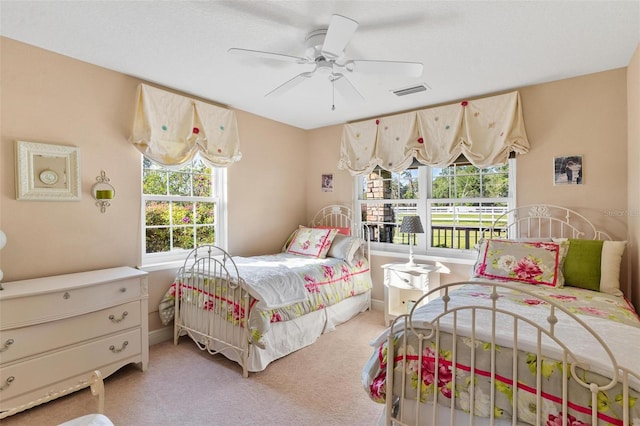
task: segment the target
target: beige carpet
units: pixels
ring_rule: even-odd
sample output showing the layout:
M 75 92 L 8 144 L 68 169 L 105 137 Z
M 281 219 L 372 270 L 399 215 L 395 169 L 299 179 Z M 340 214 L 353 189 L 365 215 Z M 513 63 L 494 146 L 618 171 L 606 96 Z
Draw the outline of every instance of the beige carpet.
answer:
M 367 343 L 384 330 L 382 312 L 365 312 L 330 333 L 324 335 L 315 343 L 269 365 L 265 371 L 251 374 L 248 379 L 243 379 L 239 366 L 220 355 L 212 356 L 199 350 L 192 341 L 184 336 L 176 347 L 170 341 L 151 346 L 149 369 L 144 373 L 131 366 L 123 368 L 105 380 L 106 397 L 105 414 L 117 425 L 374 425 L 384 406 L 370 401 L 361 385 L 361 369 L 373 351 Z M 98 401 L 86 389 L 0 421 L 3 426 L 26 425 L 53 425 L 94 411 Z

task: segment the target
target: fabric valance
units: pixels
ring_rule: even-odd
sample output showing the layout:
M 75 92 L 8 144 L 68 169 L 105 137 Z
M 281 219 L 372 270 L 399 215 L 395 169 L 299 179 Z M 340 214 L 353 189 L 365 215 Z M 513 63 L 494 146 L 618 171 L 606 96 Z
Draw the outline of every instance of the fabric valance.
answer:
M 476 167 L 487 167 L 506 163 L 511 152 L 522 154 L 529 152 L 529 144 L 525 130 L 519 93 L 513 92 L 507 94 L 474 100 L 347 124 L 343 128 L 339 169 L 347 170 L 353 175 L 368 174 L 378 166 L 389 171 L 400 172 L 409 167 L 415 159 L 421 164 L 442 167 L 450 165 L 462 154 Z
M 198 154 L 205 160 L 215 166 L 225 167 L 241 159 L 239 148 L 239 139 L 236 118 L 233 111 L 146 85 L 141 83 L 138 88 L 133 130 L 130 140 L 143 154 L 158 163 L 167 166 L 177 166 L 187 163 Z

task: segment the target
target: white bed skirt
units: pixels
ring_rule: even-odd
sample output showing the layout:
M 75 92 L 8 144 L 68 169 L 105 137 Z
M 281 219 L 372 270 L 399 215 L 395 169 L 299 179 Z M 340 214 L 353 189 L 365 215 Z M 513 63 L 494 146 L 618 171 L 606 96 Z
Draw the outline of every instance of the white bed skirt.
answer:
M 289 321 L 272 323 L 270 330 L 263 337 L 265 344 L 265 350 L 251 344 L 247 368 L 251 372 L 262 371 L 272 362 L 295 351 L 312 344 L 324 333 L 335 330 L 335 327 L 349 320 L 359 313 L 370 309 L 372 292 L 368 291 L 359 295 L 354 296 L 326 308 Z M 241 362 L 238 353 L 232 350 L 225 350 L 223 346 L 213 342 L 209 344 L 212 349 L 218 351 L 231 360 Z

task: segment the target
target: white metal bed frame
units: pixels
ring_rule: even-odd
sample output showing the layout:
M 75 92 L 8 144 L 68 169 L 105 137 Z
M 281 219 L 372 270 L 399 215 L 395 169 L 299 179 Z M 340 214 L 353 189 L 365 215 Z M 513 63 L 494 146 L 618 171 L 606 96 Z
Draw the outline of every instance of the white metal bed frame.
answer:
M 428 292 L 414 306 L 419 306 L 422 299 L 440 295 L 443 301 L 443 309 L 426 329 L 423 324 L 420 329 L 414 327 L 412 319 L 415 308 L 407 314 L 397 317 L 391 325 L 402 336 L 394 347 L 394 338 L 398 333 L 389 333 L 387 344 L 386 389 L 386 404 L 383 418 L 386 425 L 444 425 L 448 416 L 450 425 L 459 425 L 464 414 L 455 409 L 456 396 L 453 391 L 449 407 L 438 405 L 438 391 L 427 397 L 418 385 L 414 395 L 407 395 L 406 371 L 394 372 L 396 356 L 401 357 L 403 367 L 408 368 L 407 355 L 409 335 L 417 337 L 419 344 L 417 351 L 418 377 L 422 377 L 423 345 L 428 342 L 435 345 L 435 354 L 439 353 L 441 338 L 440 321 L 447 317 L 453 318 L 452 347 L 452 385 L 455 389 L 457 357 L 455 340 L 457 336 L 456 317 L 466 310 L 473 318 L 481 310 L 491 312 L 491 340 L 481 339 L 490 346 L 491 368 L 491 381 L 495 384 L 496 370 L 496 313 L 513 321 L 513 400 L 511 425 L 518 424 L 517 383 L 517 366 L 518 332 L 520 324 L 527 324 L 537 329 L 536 400 L 537 410 L 536 414 L 537 424 L 543 424 L 541 408 L 541 371 L 542 339 L 550 339 L 562 348 L 562 357 L 556 359 L 563 363 L 564 371 L 570 371 L 572 379 L 591 392 L 591 420 L 593 425 L 603 424 L 598 422 L 598 392 L 612 387 L 620 382 L 623 390 L 623 425 L 631 425 L 629 405 L 630 379 L 640 381 L 638 375 L 619 365 L 612 351 L 597 333 L 579 318 L 551 299 L 542 297 L 518 287 L 518 291 L 527 294 L 533 299 L 543 300 L 549 307 L 548 324 L 541 326 L 516 313 L 503 309 L 497 291 L 501 288 L 517 288 L 510 284 L 493 282 L 485 284 L 491 286 L 491 307 L 467 306 L 449 307 L 449 292 L 459 286 L 467 283 L 459 282 L 441 286 Z M 543 205 L 533 205 L 518 208 L 504 214 L 511 219 L 506 227 L 509 238 L 549 238 L 554 237 L 600 239 L 610 239 L 606 233 L 596 230 L 589 220 L 575 211 L 557 206 Z M 580 361 L 580 354 L 573 353 L 555 334 L 559 311 L 577 323 L 600 344 L 609 357 L 610 369 L 610 382 L 604 385 L 584 382 L 576 371 L 576 367 L 585 367 Z M 488 419 L 474 418 L 475 403 L 470 403 L 468 425 L 488 421 L 492 426 L 496 422 L 495 414 L 492 409 Z M 564 378 L 562 400 L 563 424 L 568 425 L 567 405 L 572 398 L 567 393 L 567 374 Z M 497 235 L 505 239 L 503 218 L 498 218 L 489 231 L 489 236 Z M 438 382 L 440 356 L 435 356 L 435 373 L 434 384 Z M 474 340 L 478 330 L 473 320 L 470 334 L 463 334 Z M 476 369 L 475 358 L 472 354 L 470 366 L 473 378 Z M 470 401 L 474 401 L 475 382 L 471 380 Z M 394 380 L 401 379 L 399 396 L 395 391 Z M 495 386 L 491 386 L 491 408 L 495 397 Z M 430 407 L 425 410 L 425 403 L 420 403 L 421 399 Z
M 252 347 L 250 343 L 249 329 L 245 326 L 239 326 L 228 321 L 230 317 L 237 319 L 236 313 L 228 310 L 236 306 L 248 314 L 250 299 L 249 292 L 241 285 L 242 279 L 230 254 L 221 248 L 209 244 L 195 249 L 191 252 L 181 270 L 176 288 L 174 323 L 174 344 L 178 344 L 179 336 L 188 335 L 201 350 L 205 350 L 211 354 L 220 353 L 237 362 L 242 368 L 244 377 L 248 377 L 248 368 Z M 310 222 L 310 226 L 327 226 L 351 229 L 351 235 L 361 235 L 352 226 L 352 213 L 349 207 L 338 205 L 331 205 L 321 209 Z M 178 295 L 184 288 L 188 290 L 198 289 L 204 292 L 213 292 L 205 287 L 216 276 L 214 294 L 219 296 L 220 303 L 216 303 L 209 311 L 200 308 L 197 303 L 181 303 Z M 367 294 L 368 304 L 365 308 L 370 309 L 370 290 Z M 327 307 L 324 311 L 328 317 L 330 311 L 331 307 Z M 309 343 L 303 342 L 301 348 Z M 353 312 L 347 311 L 349 317 Z M 341 301 L 337 306 L 347 301 Z M 344 315 L 344 310 L 339 315 Z
M 525 238 L 561 238 L 611 240 L 611 238 L 607 233 L 600 231 L 583 215 L 570 209 L 556 205 L 539 204 L 535 205 L 527 205 L 518 207 L 504 213 L 495 219 L 488 231 L 487 238 L 508 238 L 512 239 Z

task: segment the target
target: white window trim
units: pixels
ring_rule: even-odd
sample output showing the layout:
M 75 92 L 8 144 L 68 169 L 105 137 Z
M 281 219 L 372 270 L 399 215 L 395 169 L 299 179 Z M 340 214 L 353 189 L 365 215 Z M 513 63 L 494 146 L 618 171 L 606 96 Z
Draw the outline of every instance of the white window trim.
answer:
M 142 182 L 144 162 L 144 157 L 141 155 L 141 171 L 142 169 L 140 189 L 141 193 L 140 214 L 140 225 L 139 240 L 141 257 L 140 268 L 149 271 L 160 270 L 182 266 L 186 258 L 192 250 L 176 250 L 170 253 L 154 253 L 146 254 L 145 249 L 146 244 L 145 237 L 145 207 L 147 199 L 157 199 L 165 197 L 165 196 L 149 196 L 142 193 Z M 227 251 L 228 232 L 227 229 L 227 168 L 211 166 L 213 177 L 213 191 L 216 196 L 212 197 L 215 202 L 214 215 L 215 245 Z M 182 197 L 179 201 L 193 201 L 195 197 Z M 166 196 L 167 200 L 176 200 L 170 196 Z
M 473 264 L 477 256 L 477 251 L 463 249 L 426 247 L 431 237 L 431 230 L 430 221 L 427 221 L 427 205 L 433 202 L 442 202 L 442 199 L 426 201 L 429 195 L 427 188 L 431 185 L 420 184 L 418 190 L 419 198 L 415 200 L 421 221 L 424 225 L 425 233 L 417 235 L 417 243 L 413 247 L 414 258 L 418 260 L 441 261 L 450 263 Z M 409 246 L 386 243 L 381 243 L 371 241 L 371 255 L 404 258 L 408 257 Z M 517 205 L 516 198 L 517 176 L 515 159 L 509 159 L 509 193 L 507 199 L 507 211 L 512 211 Z M 363 201 L 367 203 L 380 203 L 381 200 L 360 200 L 359 198 L 363 191 L 361 176 L 355 176 L 354 181 L 354 203 L 356 207 L 357 215 L 354 220 L 358 229 L 362 229 L 362 221 L 360 213 L 360 207 Z M 418 177 L 420 183 L 426 183 L 431 181 L 431 167 L 420 167 Z M 385 203 L 402 202 L 407 202 L 406 198 L 402 200 L 384 199 Z M 477 202 L 488 202 L 491 198 L 476 198 Z M 513 217 L 508 217 L 509 224 L 513 221 Z

